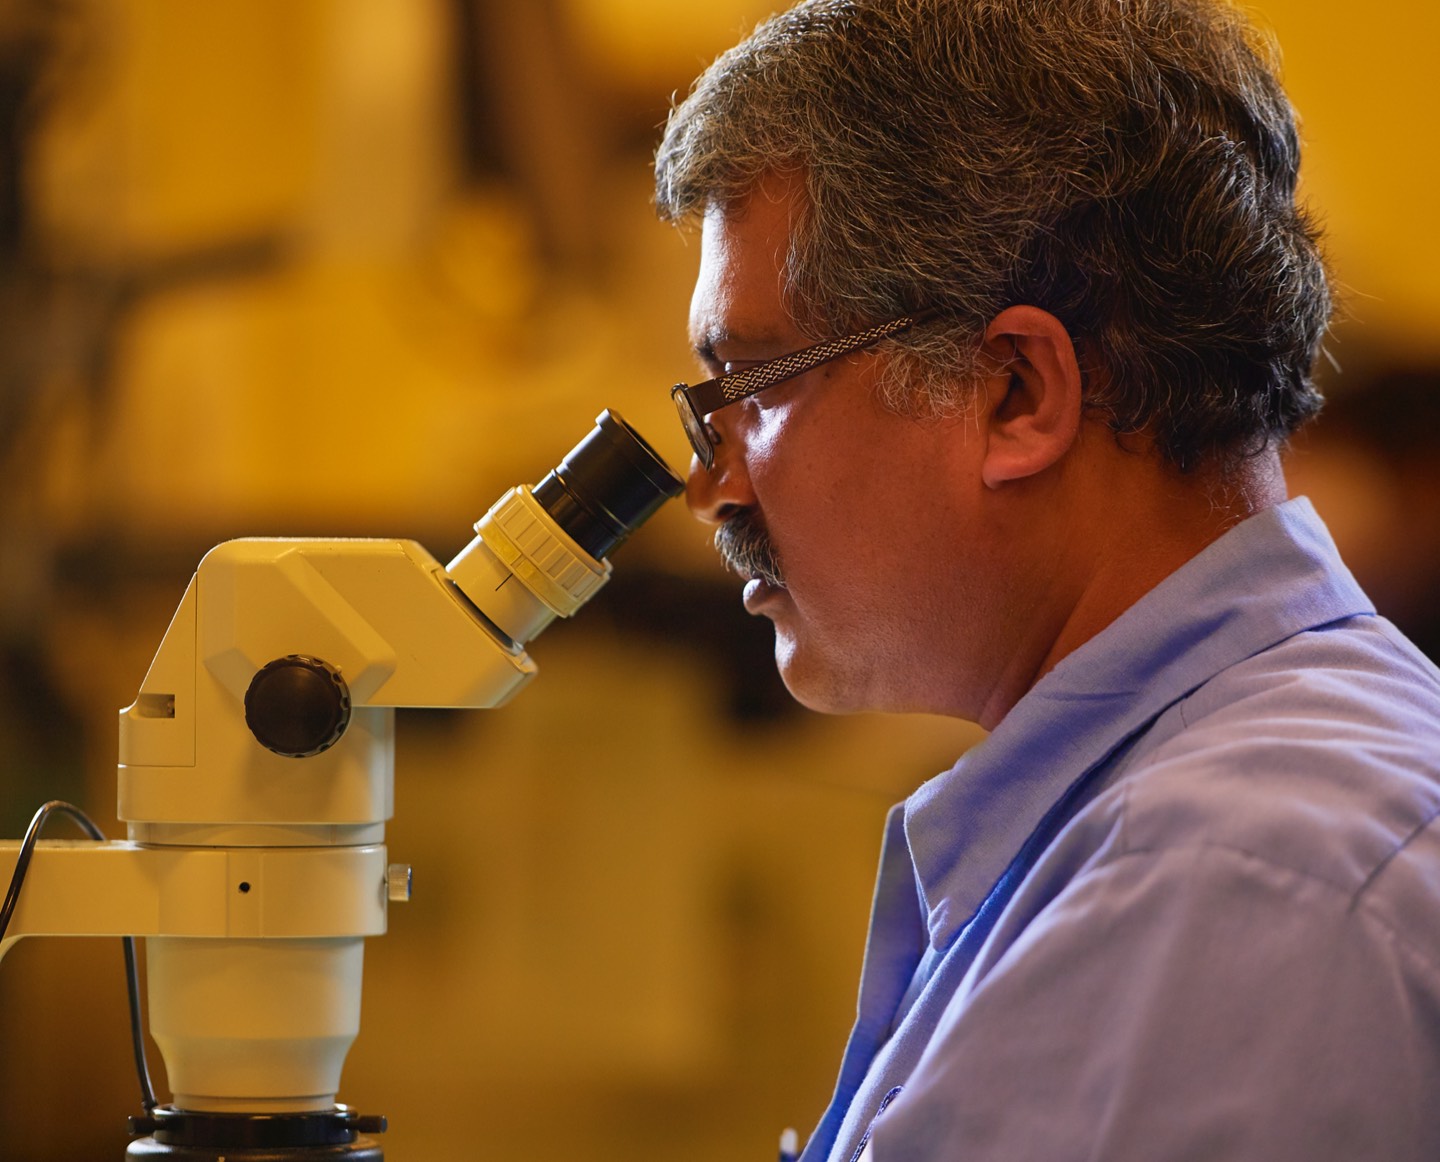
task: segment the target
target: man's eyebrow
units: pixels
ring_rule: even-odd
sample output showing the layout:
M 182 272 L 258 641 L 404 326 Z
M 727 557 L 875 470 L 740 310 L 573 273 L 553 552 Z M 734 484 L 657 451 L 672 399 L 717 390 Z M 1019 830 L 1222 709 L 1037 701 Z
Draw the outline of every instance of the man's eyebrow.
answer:
M 717 353 L 715 349 L 718 344 L 734 342 L 734 335 L 725 328 L 713 327 L 698 336 L 691 347 L 700 365 L 710 370 L 722 370 L 725 362 Z
M 753 333 L 741 333 L 718 327 L 706 331 L 695 339 L 692 348 L 698 360 L 708 365 L 721 366 L 725 361 L 718 356 L 715 349 L 719 344 L 730 344 L 749 349 L 775 347 L 778 354 L 789 350 L 782 336 L 766 327 Z

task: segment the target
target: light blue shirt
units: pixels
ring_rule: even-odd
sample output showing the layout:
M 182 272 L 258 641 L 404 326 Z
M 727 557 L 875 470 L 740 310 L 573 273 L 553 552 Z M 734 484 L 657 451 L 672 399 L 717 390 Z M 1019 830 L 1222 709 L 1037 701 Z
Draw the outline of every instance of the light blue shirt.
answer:
M 1428 1160 L 1440 1158 L 1440 739 L 1440 673 L 1369 605 L 1307 500 L 1266 511 L 1231 530 L 1044 677 L 980 745 L 890 813 L 854 1027 L 832 1105 L 802 1155 L 804 1162 L 849 1162 L 869 1136 L 872 1162 L 1065 1162 L 1069 1160 Z

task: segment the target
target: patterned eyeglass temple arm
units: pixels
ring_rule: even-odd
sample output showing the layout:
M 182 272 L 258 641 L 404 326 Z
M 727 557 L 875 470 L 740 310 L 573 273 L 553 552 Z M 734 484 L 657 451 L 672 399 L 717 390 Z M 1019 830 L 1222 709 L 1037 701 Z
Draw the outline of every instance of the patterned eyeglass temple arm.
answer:
M 798 351 L 741 371 L 718 377 L 690 387 L 686 393 L 696 413 L 703 416 L 790 378 L 796 377 L 825 363 L 870 346 L 908 330 L 915 325 L 935 317 L 933 310 L 892 320 L 844 337 L 823 341 Z

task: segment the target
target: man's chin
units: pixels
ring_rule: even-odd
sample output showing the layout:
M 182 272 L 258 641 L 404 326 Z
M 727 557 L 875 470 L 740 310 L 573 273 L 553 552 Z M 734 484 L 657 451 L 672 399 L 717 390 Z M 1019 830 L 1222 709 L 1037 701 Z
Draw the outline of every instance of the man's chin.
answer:
M 835 715 L 851 714 L 869 709 L 857 697 L 846 674 L 805 654 L 783 624 L 777 621 L 774 656 L 778 672 L 790 695 L 801 705 L 814 712 Z
M 816 712 L 835 715 L 856 713 L 872 709 L 867 703 L 853 666 L 847 664 L 851 659 L 837 658 L 832 652 L 819 647 L 787 588 L 758 579 L 746 582 L 743 602 L 749 614 L 767 617 L 774 625 L 774 658 L 778 673 L 791 696 L 804 707 Z

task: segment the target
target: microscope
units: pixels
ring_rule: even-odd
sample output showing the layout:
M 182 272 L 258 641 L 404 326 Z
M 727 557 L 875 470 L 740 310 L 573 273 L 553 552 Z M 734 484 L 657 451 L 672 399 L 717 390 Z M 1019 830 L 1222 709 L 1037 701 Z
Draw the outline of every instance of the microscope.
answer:
M 444 567 L 413 540 L 243 539 L 212 548 L 194 574 L 133 704 L 120 713 L 118 814 L 129 830 L 126 842 L 37 840 L 40 815 L 24 843 L 0 842 L 0 880 L 12 881 L 0 955 L 22 936 L 52 934 L 144 937 L 150 1030 L 166 1064 L 173 1100 L 154 1106 L 137 1042 L 147 1110 L 131 1121 L 131 1162 L 381 1162 L 384 1118 L 363 1116 L 337 1102 L 343 1063 L 359 1028 L 364 940 L 385 932 L 388 903 L 409 898 L 410 869 L 388 862 L 383 833 L 393 805 L 395 708 L 495 708 L 515 694 L 537 672 L 524 647 L 556 617 L 572 616 L 609 579 L 611 552 L 683 486 L 679 477 L 623 419 L 609 411 L 538 485 L 512 488 L 480 519 L 470 544 Z

